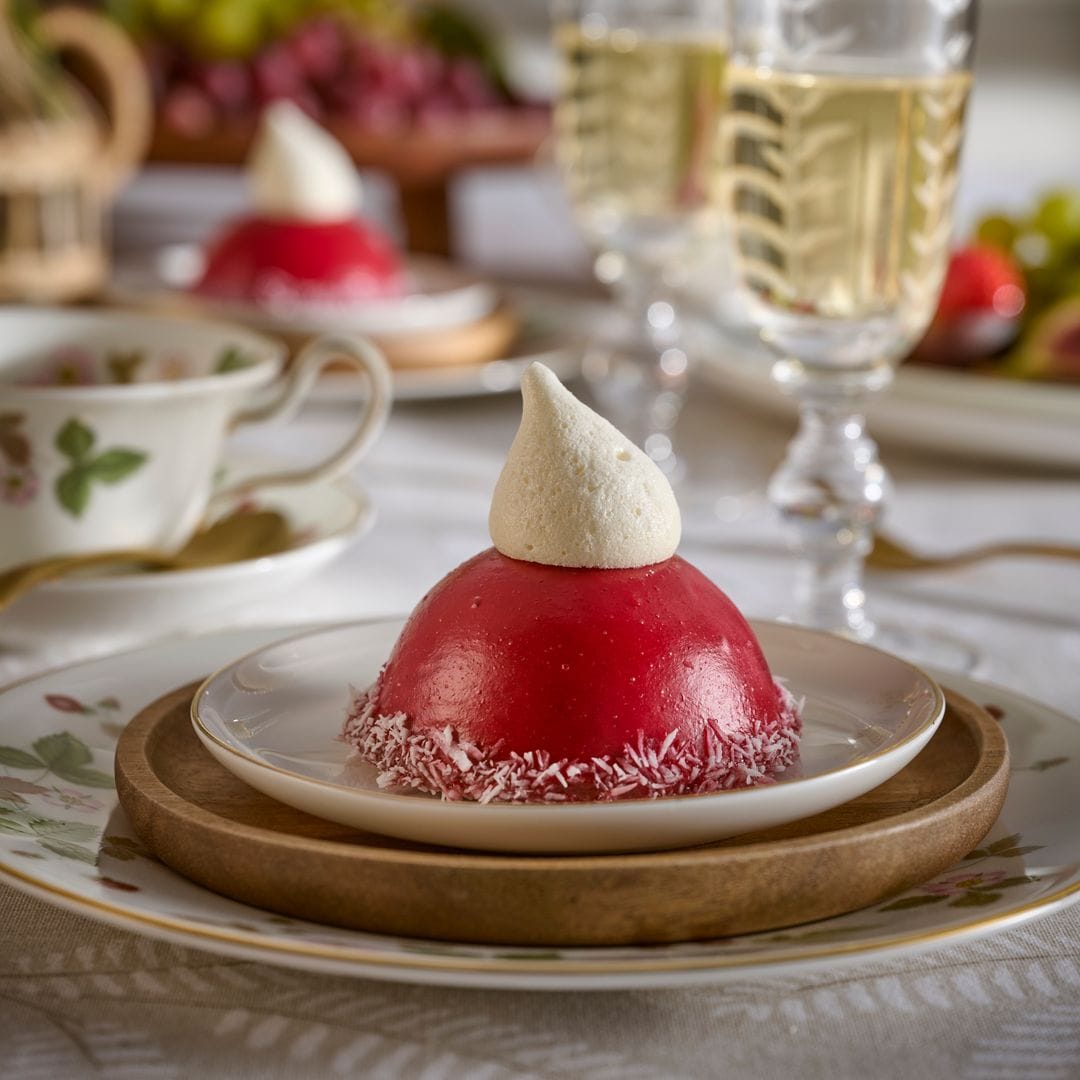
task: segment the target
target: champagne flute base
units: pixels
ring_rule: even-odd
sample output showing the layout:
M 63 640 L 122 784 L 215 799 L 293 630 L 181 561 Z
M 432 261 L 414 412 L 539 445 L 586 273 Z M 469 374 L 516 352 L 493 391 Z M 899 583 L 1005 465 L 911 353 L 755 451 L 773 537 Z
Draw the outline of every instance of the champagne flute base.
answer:
M 985 659 L 983 652 L 972 643 L 960 637 L 936 630 L 884 621 L 876 623 L 868 643 L 917 665 L 943 669 L 963 674 L 976 674 Z
M 922 627 L 885 621 L 867 624 L 868 632 L 862 633 L 835 630 L 830 631 L 889 653 L 920 667 L 930 667 L 968 675 L 977 674 L 985 662 L 985 653 L 965 638 Z M 797 620 L 781 616 L 778 621 L 795 623 Z

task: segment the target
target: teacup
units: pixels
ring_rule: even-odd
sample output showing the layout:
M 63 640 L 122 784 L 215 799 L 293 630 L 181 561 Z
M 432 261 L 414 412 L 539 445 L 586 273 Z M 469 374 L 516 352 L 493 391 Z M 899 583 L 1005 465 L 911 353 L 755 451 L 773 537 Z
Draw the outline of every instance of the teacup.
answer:
M 366 375 L 371 389 L 347 441 L 330 457 L 310 466 L 243 479 L 244 492 L 267 485 L 316 483 L 344 472 L 370 448 L 384 425 L 391 399 L 390 375 L 379 351 L 366 340 L 350 337 L 321 338 L 307 346 L 284 376 L 285 346 L 272 339 L 229 324 L 132 314 L 114 310 L 0 307 L 0 570 L 51 556 L 137 548 L 174 549 L 184 543 L 201 522 L 212 494 L 226 436 L 234 424 L 267 420 L 290 412 L 306 397 L 322 367 L 345 362 Z

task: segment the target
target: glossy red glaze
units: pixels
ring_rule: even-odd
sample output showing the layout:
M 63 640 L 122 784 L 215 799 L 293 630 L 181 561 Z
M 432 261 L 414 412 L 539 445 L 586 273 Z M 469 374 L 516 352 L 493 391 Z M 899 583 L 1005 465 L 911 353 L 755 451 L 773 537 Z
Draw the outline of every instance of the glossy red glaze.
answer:
M 257 301 L 280 298 L 345 300 L 395 295 L 403 290 L 402 261 L 391 240 L 375 227 L 359 220 L 324 222 L 250 217 L 230 224 L 210 245 L 205 270 L 195 289 L 199 293 L 225 299 Z
M 483 749 L 502 742 L 499 754 L 546 749 L 554 758 L 587 761 L 594 756 L 617 755 L 641 733 L 661 741 L 673 730 L 693 740 L 711 718 L 722 732 L 742 732 L 781 717 L 781 699 L 752 630 L 727 596 L 694 567 L 677 556 L 648 567 L 620 570 L 571 569 L 512 560 L 490 548 L 454 570 L 423 598 L 403 630 L 372 696 L 378 714 L 405 713 L 415 733 L 448 727 Z

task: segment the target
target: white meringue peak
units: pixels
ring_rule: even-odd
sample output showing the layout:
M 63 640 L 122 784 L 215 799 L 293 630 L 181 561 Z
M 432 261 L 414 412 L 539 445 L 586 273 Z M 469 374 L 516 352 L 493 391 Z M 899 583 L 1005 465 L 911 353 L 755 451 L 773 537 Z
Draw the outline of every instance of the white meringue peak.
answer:
M 345 220 L 356 216 L 361 200 L 360 178 L 351 159 L 339 142 L 290 101 L 279 101 L 268 106 L 263 112 L 259 132 L 248 162 L 249 182 L 256 210 L 265 217 L 295 219 L 317 222 Z
M 544 364 L 532 363 L 522 378 L 523 412 L 521 422 L 494 492 L 488 521 L 494 547 L 507 557 L 554 566 L 601 568 L 632 568 L 662 562 L 674 554 L 681 536 L 680 514 L 672 487 L 655 463 L 612 425 L 575 398 Z

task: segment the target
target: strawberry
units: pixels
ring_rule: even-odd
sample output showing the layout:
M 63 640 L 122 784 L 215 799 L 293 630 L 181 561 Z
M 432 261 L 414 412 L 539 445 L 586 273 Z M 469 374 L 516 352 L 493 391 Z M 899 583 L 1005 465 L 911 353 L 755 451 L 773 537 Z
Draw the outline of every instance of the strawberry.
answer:
M 948 267 L 935 319 L 936 323 L 950 322 L 962 316 L 977 314 L 992 314 L 1004 319 L 1015 319 L 1022 311 L 1026 301 L 1026 291 L 1024 278 L 1016 264 L 1009 255 L 997 248 L 984 245 L 973 245 L 959 250 L 953 254 Z

